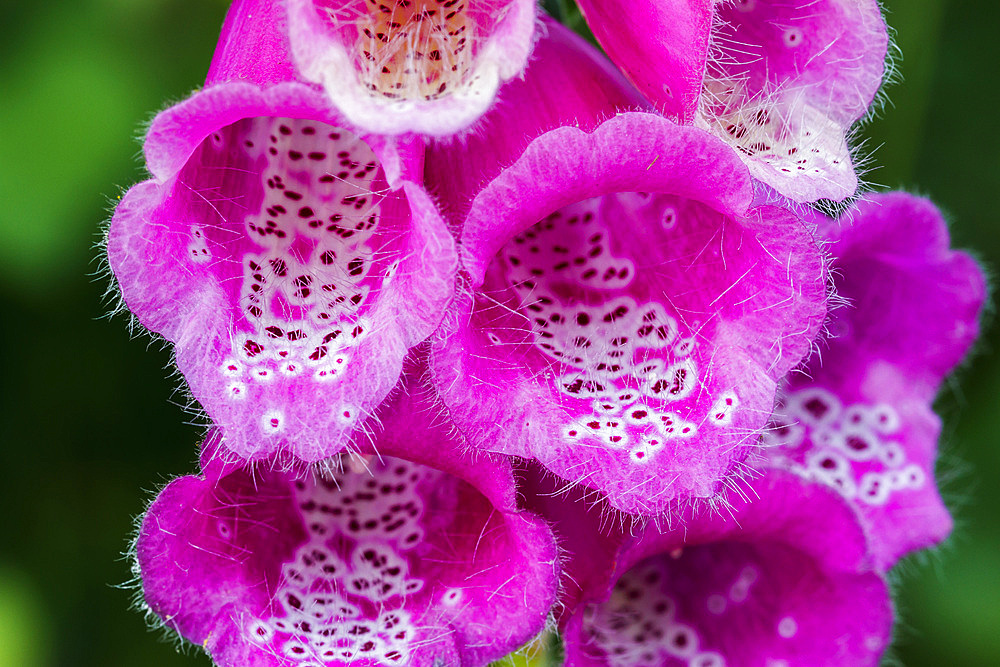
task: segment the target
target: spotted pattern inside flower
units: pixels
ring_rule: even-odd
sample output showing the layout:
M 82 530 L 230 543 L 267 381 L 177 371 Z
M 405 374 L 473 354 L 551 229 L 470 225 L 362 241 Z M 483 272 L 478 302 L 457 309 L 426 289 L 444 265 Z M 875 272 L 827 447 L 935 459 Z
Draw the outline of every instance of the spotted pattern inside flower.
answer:
M 238 298 L 240 316 L 234 324 L 231 356 L 225 360 L 219 372 L 231 380 L 226 393 L 231 400 L 245 400 L 248 382 L 266 384 L 282 377 L 304 376 L 321 383 L 341 376 L 355 349 L 372 331 L 372 320 L 365 314 L 383 285 L 395 275 L 396 263 L 376 267 L 383 245 L 374 243 L 380 227 L 382 196 L 372 188 L 381 170 L 369 146 L 346 131 L 310 121 L 275 118 L 254 119 L 243 132 L 217 133 L 211 137 L 212 149 L 230 155 L 239 150 L 241 162 L 258 171 L 263 195 L 257 208 L 243 218 L 244 241 L 240 241 L 235 256 L 217 257 L 212 246 L 234 248 L 233 233 L 193 227 L 189 251 L 193 263 L 241 262 Z M 281 415 L 264 418 L 265 432 L 281 432 Z M 221 196 L 242 197 L 246 194 L 223 192 Z
M 474 84 L 477 51 L 484 36 L 490 33 L 509 5 L 509 0 L 356 0 L 352 2 L 317 0 L 315 4 L 332 27 L 353 29 L 355 63 L 362 81 L 372 94 L 387 99 L 434 100 Z
M 927 474 L 921 466 L 909 460 L 904 447 L 898 440 L 901 435 L 901 421 L 896 411 L 889 405 L 854 404 L 846 406 L 832 393 L 818 386 L 791 393 L 785 398 L 764 438 L 769 457 L 778 465 L 834 487 L 845 497 L 875 506 L 886 504 L 895 493 L 919 490 L 927 484 Z
M 191 227 L 191 240 L 188 246 L 188 254 L 192 262 L 200 264 L 212 261 L 212 253 L 206 240 L 204 230 L 199 226 L 196 225 Z
M 404 605 L 425 587 L 424 579 L 413 575 L 411 551 L 423 541 L 425 505 L 418 487 L 430 484 L 447 490 L 446 474 L 399 460 L 375 465 L 372 474 L 347 472 L 321 478 L 317 482 L 295 481 L 293 496 L 309 537 L 281 567 L 280 585 L 274 594 L 273 617 L 253 620 L 244 630 L 250 640 L 307 667 L 365 661 L 382 665 L 407 665 L 420 629 L 416 626 L 413 615 Z
M 842 127 L 795 95 L 786 93 L 782 99 L 754 99 L 747 101 L 748 94 L 742 80 L 718 78 L 706 82 L 702 98 L 711 101 L 704 104 L 698 122 L 704 128 L 723 139 L 747 157 L 761 161 L 787 179 L 800 175 L 819 178 L 828 173 L 834 173 L 852 168 L 849 150 Z
M 562 208 L 510 241 L 500 253 L 505 283 L 516 294 L 519 312 L 525 317 L 535 348 L 549 360 L 560 394 L 588 401 L 593 409 L 563 426 L 562 436 L 570 442 L 596 441 L 609 448 L 628 450 L 632 463 L 646 463 L 672 439 L 694 437 L 703 423 L 728 425 L 739 403 L 735 392 L 728 392 L 707 416 L 692 417 L 669 407 L 691 397 L 699 382 L 699 366 L 693 355 L 697 347 L 695 336 L 658 301 L 638 298 L 633 290 L 638 269 L 631 258 L 616 255 L 611 246 L 611 227 L 623 221 L 606 219 L 600 197 Z M 676 208 L 664 205 L 659 221 L 665 231 L 675 228 L 679 215 Z M 647 196 L 627 194 L 618 196 L 638 206 L 646 205 Z M 502 338 L 494 332 L 489 339 L 496 345 L 503 344 Z
M 722 655 L 713 650 L 707 650 L 696 628 L 678 620 L 678 606 L 673 596 L 665 590 L 663 583 L 671 574 L 663 559 L 649 559 L 626 573 L 616 582 L 609 600 L 602 604 L 590 606 L 585 613 L 583 633 L 605 656 L 610 667 L 652 667 L 660 665 L 675 665 L 689 667 L 723 667 L 727 664 Z M 743 602 L 756 578 L 756 571 L 748 566 L 733 585 L 727 597 L 713 594 L 706 603 L 714 606 Z

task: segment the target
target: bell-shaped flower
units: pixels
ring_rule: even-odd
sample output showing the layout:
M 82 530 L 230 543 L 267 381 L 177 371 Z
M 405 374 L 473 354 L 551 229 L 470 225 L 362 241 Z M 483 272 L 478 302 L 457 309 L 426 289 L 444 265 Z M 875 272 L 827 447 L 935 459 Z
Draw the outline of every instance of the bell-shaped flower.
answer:
M 224 433 L 230 449 L 246 459 L 267 457 L 281 451 L 311 462 L 338 453 L 359 420 L 372 412 L 398 380 L 406 352 L 434 331 L 453 292 L 457 259 L 453 240 L 421 183 L 422 147 L 416 141 L 391 141 L 353 129 L 317 90 L 295 79 L 288 56 L 269 27 L 278 23 L 280 8 L 273 3 L 240 2 L 236 7 L 255 6 L 252 22 L 234 9 L 229 18 L 205 88 L 154 119 L 144 147 L 152 178 L 132 188 L 117 207 L 106 241 L 110 263 L 127 305 L 141 324 L 174 344 L 177 366 L 187 379 L 193 395 Z
M 351 123 L 372 132 L 390 134 L 413 132 L 436 136 L 450 135 L 471 125 L 488 109 L 502 83 L 522 73 L 533 45 L 536 16 L 536 0 L 288 0 L 288 36 L 295 63 L 305 79 L 321 84 L 329 97 Z
M 968 255 L 950 249 L 947 226 L 931 202 L 902 192 L 871 197 L 846 213 L 840 225 L 829 220 L 823 227 L 831 242 L 837 290 L 848 304 L 834 311 L 828 347 L 808 364 L 803 374 L 791 374 L 772 428 L 766 431 L 767 455 L 772 462 L 831 485 L 854 503 L 870 529 L 879 566 L 887 570 L 902 554 L 938 543 L 951 531 L 952 522 L 935 485 L 934 466 L 941 425 L 930 407 L 944 377 L 965 355 L 978 334 L 977 320 L 985 298 L 985 282 L 982 272 Z
M 511 466 L 500 457 L 469 456 L 433 408 L 405 401 L 385 418 L 384 429 L 361 454 L 345 454 L 326 461 L 323 471 L 305 478 L 274 469 L 249 469 L 223 464 L 224 454 L 206 447 L 204 475 L 176 478 L 159 494 L 141 523 L 136 552 L 145 603 L 166 626 L 205 649 L 219 667 L 330 667 L 337 665 L 479 666 L 499 658 L 531 639 L 545 627 L 556 592 L 559 570 L 553 534 L 538 517 L 516 508 Z
M 803 358 L 825 315 L 824 264 L 810 231 L 788 211 L 771 206 L 753 207 L 750 174 L 732 149 L 700 129 L 680 126 L 651 113 L 623 113 L 593 128 L 561 127 L 541 135 L 500 172 L 474 195 L 460 235 L 467 284 L 432 343 L 431 373 L 452 418 L 474 446 L 536 460 L 558 476 L 607 493 L 612 504 L 629 513 L 656 514 L 677 501 L 714 495 L 756 444 L 773 406 L 777 381 Z M 520 93 L 550 86 L 550 105 L 560 100 L 560 78 L 546 75 L 548 59 L 539 57 L 522 85 L 511 84 L 504 92 L 504 106 L 526 118 L 521 125 L 485 122 L 499 133 L 531 136 L 536 98 Z M 538 45 L 539 56 L 552 52 L 561 68 L 572 59 L 576 41 L 557 51 L 551 38 Z M 455 171 L 477 174 L 477 152 L 453 153 L 470 166 Z M 603 71 L 593 66 L 578 77 L 604 78 Z M 428 163 L 443 164 L 447 157 L 438 150 Z M 584 119 L 593 109 L 569 109 Z M 434 186 L 451 176 L 441 168 Z
M 888 643 L 893 619 L 890 596 L 885 581 L 873 567 L 863 528 L 851 506 L 831 489 L 783 471 L 771 471 L 724 507 L 694 513 L 659 530 L 652 522 L 626 530 L 594 532 L 600 507 L 548 498 L 543 503 L 561 541 L 567 538 L 570 549 L 590 542 L 604 546 L 618 542 L 616 550 L 580 548 L 565 553 L 566 579 L 584 582 L 565 599 L 567 606 L 561 620 L 568 664 L 577 667 L 651 667 L 663 665 L 696 667 L 830 665 L 876 665 Z
M 781 2 L 777 0 L 577 0 L 593 32 L 612 59 L 660 110 L 707 129 L 739 150 L 754 176 L 799 203 L 821 199 L 842 200 L 856 191 L 857 180 L 847 139 L 852 124 L 865 115 L 882 81 L 888 45 L 887 32 L 877 0 L 819 0 L 812 2 Z

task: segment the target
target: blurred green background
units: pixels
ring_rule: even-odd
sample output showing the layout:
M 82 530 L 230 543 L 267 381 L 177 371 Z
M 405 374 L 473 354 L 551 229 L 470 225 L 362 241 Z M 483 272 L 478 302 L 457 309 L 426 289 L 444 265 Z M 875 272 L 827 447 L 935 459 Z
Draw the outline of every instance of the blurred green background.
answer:
M 39 0 L 33 3 L 4 3 L 0 40 L 0 290 L 3 301 L 2 392 L 0 518 L 0 667 L 208 665 L 203 656 L 177 654 L 174 645 L 145 630 L 143 616 L 130 609 L 128 543 L 133 518 L 169 476 L 193 471 L 197 428 L 161 344 L 128 334 L 125 317 L 105 318 L 111 307 L 97 247 L 101 226 L 122 189 L 143 177 L 137 138 L 153 112 L 187 95 L 203 78 L 226 7 L 224 0 Z M 887 0 L 888 20 L 896 30 L 903 82 L 888 90 L 892 102 L 866 132 L 876 168 L 868 174 L 869 181 L 931 195 L 950 216 L 956 245 L 974 250 L 988 266 L 1000 267 L 1000 226 L 992 196 L 1000 193 L 1000 94 L 996 79 L 1000 14 L 987 1 Z M 901 614 L 895 657 L 902 665 L 1000 665 L 1000 409 L 997 327 L 989 328 L 977 354 L 948 386 L 937 404 L 945 419 L 941 473 L 946 495 L 959 520 L 955 535 L 941 550 L 903 564 L 895 573 Z

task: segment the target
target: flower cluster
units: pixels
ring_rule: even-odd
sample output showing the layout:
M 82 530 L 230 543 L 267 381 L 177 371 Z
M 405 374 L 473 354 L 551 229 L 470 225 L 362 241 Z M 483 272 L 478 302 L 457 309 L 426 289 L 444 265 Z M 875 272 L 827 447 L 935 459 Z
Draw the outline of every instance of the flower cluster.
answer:
M 127 306 L 143 326 L 173 343 L 177 367 L 212 424 L 201 446 L 199 475 L 176 478 L 161 491 L 141 522 L 134 552 L 145 603 L 164 625 L 206 650 L 220 667 L 481 666 L 557 627 L 569 666 L 877 665 L 895 620 L 885 574 L 903 554 L 939 543 L 952 526 L 933 479 L 940 423 L 929 407 L 940 384 L 973 344 L 985 292 L 983 275 L 968 255 L 951 250 L 944 220 L 929 201 L 902 192 L 859 196 L 849 131 L 867 112 L 882 82 L 888 39 L 877 0 L 578 0 L 595 36 L 615 63 L 526 0 L 234 0 L 203 89 L 155 117 L 144 144 L 150 179 L 133 187 L 117 207 L 107 237 L 108 258 Z M 821 212 L 819 200 L 843 202 L 835 219 Z

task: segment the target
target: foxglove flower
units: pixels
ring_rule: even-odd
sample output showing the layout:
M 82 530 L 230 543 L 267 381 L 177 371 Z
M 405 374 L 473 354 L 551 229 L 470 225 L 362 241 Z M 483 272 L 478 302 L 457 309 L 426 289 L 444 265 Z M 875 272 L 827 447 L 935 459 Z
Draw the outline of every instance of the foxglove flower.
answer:
M 751 206 L 751 178 L 732 149 L 697 128 L 679 126 L 650 113 L 624 113 L 587 132 L 567 126 L 543 134 L 474 196 L 460 236 L 469 289 L 457 299 L 432 347 L 431 372 L 451 415 L 475 447 L 538 460 L 558 476 L 605 492 L 614 506 L 631 513 L 658 514 L 675 501 L 718 494 L 724 479 L 754 448 L 773 406 L 777 380 L 802 359 L 826 312 L 822 257 L 805 226 L 783 208 Z M 547 48 L 566 62 L 577 43 L 554 49 L 557 33 L 537 47 L 540 55 L 523 86 L 509 85 L 503 103 L 530 119 L 536 103 L 523 89 L 551 87 L 549 105 L 560 99 L 559 78 L 545 75 Z M 501 123 L 511 135 L 532 133 Z M 594 118 L 592 107 L 569 111 Z M 591 67 L 588 76 L 601 79 L 602 70 Z M 428 163 L 445 160 L 439 152 Z
M 940 214 L 929 201 L 902 192 L 871 197 L 846 214 L 842 223 L 825 222 L 825 234 L 831 241 L 838 292 L 849 304 L 835 312 L 828 349 L 808 364 L 805 374 L 791 375 L 772 429 L 766 431 L 767 455 L 775 463 L 832 486 L 853 502 L 870 528 L 877 562 L 886 570 L 904 553 L 936 544 L 950 533 L 952 522 L 933 480 L 940 421 L 930 407 L 945 375 L 962 359 L 978 334 L 977 320 L 986 294 L 983 275 L 970 256 L 949 249 L 948 231 Z
M 288 8 L 288 33 L 294 61 L 306 80 L 319 83 L 352 124 L 372 132 L 388 134 L 414 132 L 443 137 L 467 127 L 488 109 L 501 83 L 521 74 L 531 51 L 536 15 L 536 0 L 307 0 L 285 0 Z
M 705 128 L 740 151 L 754 175 L 795 201 L 842 200 L 855 192 L 857 182 L 846 137 L 852 124 L 865 114 L 881 84 L 888 45 L 887 32 L 877 0 L 831 0 L 787 2 L 772 0 L 736 0 L 730 3 L 701 0 L 577 0 L 594 33 L 609 55 L 648 98 L 665 112 Z
M 562 621 L 568 666 L 648 667 L 677 664 L 692 667 L 803 665 L 875 665 L 888 642 L 893 617 L 889 593 L 882 577 L 873 569 L 863 529 L 849 504 L 829 489 L 781 471 L 771 471 L 727 507 L 686 517 L 685 521 L 660 530 L 653 524 L 605 535 L 593 532 L 595 509 L 546 501 L 560 537 L 573 535 L 569 544 L 618 544 L 609 559 L 607 549 L 585 548 L 566 554 L 568 577 L 585 583 L 571 597 Z
M 137 544 L 137 562 L 147 605 L 163 622 L 186 639 L 204 647 L 219 667 L 310 667 L 340 665 L 480 666 L 517 648 L 543 629 L 556 593 L 558 566 L 552 533 L 539 518 L 516 509 L 510 465 L 500 459 L 464 454 L 445 423 L 427 412 L 430 408 L 406 399 L 384 421 L 385 430 L 375 438 L 367 456 L 335 458 L 316 477 L 302 478 L 276 470 L 234 468 L 223 463 L 224 453 L 206 448 L 204 476 L 177 478 L 162 491 L 143 519 Z M 337 467 L 353 460 L 355 469 Z
M 152 178 L 130 190 L 116 210 L 108 236 L 108 255 L 126 304 L 143 325 L 174 343 L 177 365 L 190 384 L 192 393 L 224 433 L 228 448 L 247 459 L 264 458 L 280 451 L 311 462 L 339 452 L 359 420 L 372 412 L 398 380 L 406 352 L 433 332 L 452 293 L 457 260 L 453 241 L 421 183 L 422 147 L 415 141 L 390 141 L 354 130 L 316 89 L 296 80 L 277 28 L 280 9 L 272 3 L 238 2 L 230 14 L 205 89 L 155 118 L 144 146 Z

